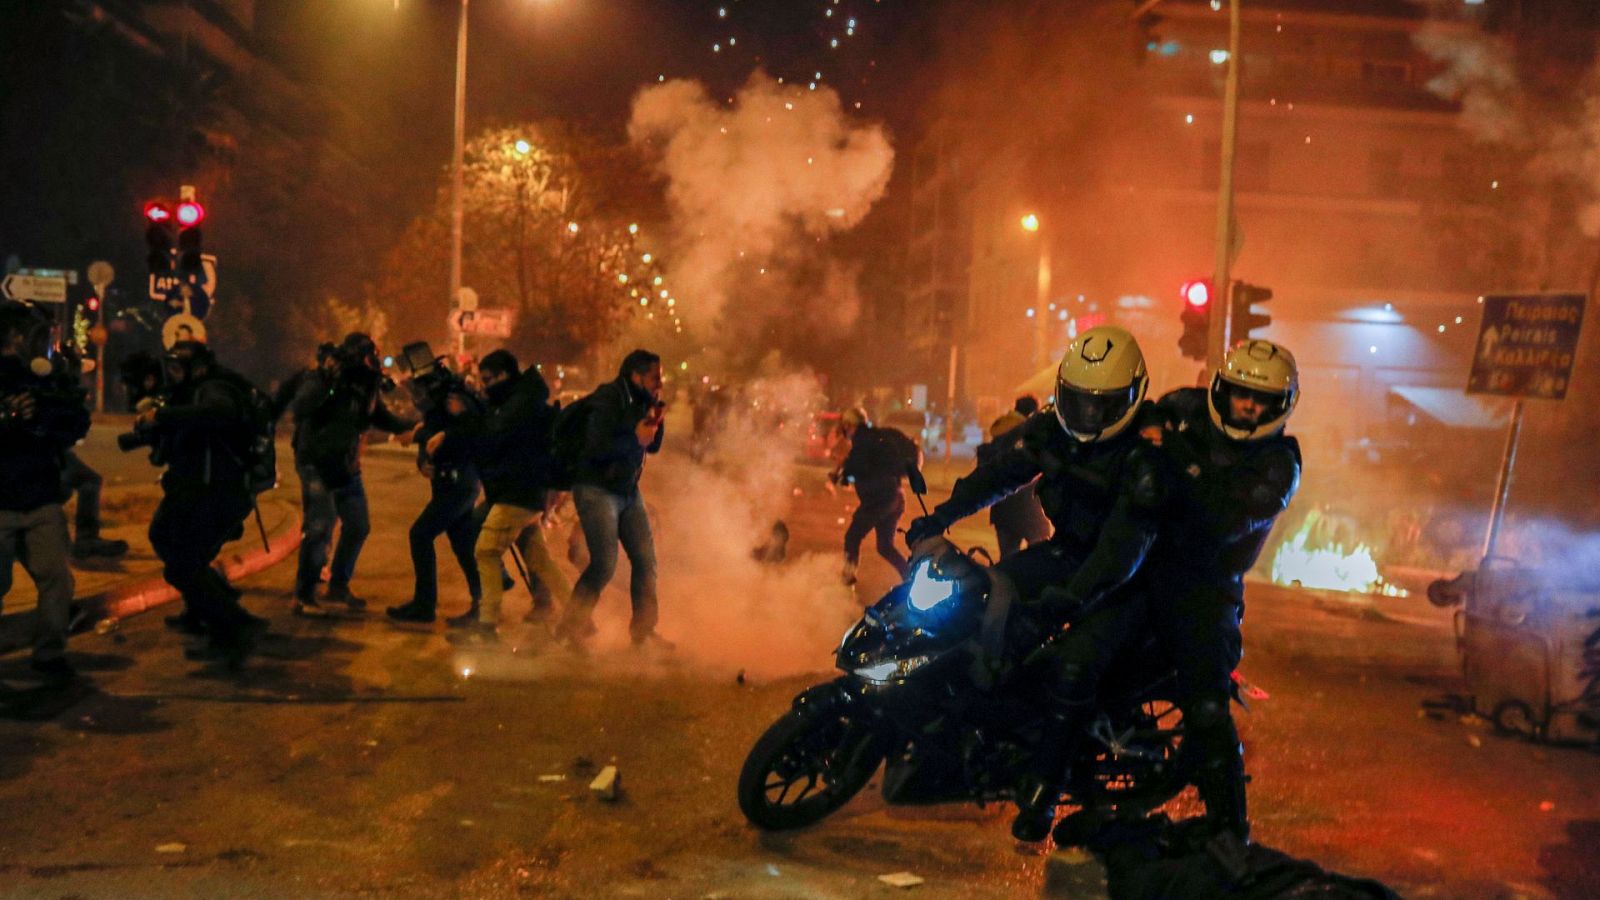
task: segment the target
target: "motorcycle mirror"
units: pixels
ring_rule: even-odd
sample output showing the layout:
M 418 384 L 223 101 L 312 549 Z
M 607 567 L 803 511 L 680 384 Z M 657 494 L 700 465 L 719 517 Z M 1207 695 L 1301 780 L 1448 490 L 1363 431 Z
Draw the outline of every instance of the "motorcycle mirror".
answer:
M 919 496 L 927 493 L 928 489 L 927 484 L 923 475 L 914 463 L 907 463 L 907 476 L 909 484 L 913 492 Z

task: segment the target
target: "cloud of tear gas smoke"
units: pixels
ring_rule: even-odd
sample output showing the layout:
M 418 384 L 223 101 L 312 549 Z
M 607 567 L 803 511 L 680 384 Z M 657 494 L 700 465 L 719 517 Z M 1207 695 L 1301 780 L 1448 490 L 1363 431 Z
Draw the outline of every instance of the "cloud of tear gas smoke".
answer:
M 821 385 L 809 374 L 751 382 L 734 404 L 700 465 L 678 455 L 658 460 L 662 470 L 647 487 L 660 567 L 659 589 L 664 632 L 678 642 L 677 657 L 729 673 L 742 669 L 753 677 L 768 678 L 830 669 L 838 639 L 861 608 L 839 580 L 841 557 L 836 551 L 799 555 L 791 544 L 789 559 L 780 565 L 757 562 L 752 551 L 768 540 L 774 522 L 790 516 L 809 415 L 822 401 Z
M 1576 587 L 1591 591 L 1600 590 L 1600 533 L 1575 530 L 1558 520 L 1546 517 L 1524 518 L 1513 516 L 1507 520 L 1496 548 L 1496 555 L 1514 560 L 1519 566 L 1538 572 L 1543 582 L 1552 587 Z
M 741 320 L 781 320 L 797 309 L 816 311 L 837 322 L 840 310 L 854 310 L 854 285 L 832 277 L 806 285 L 792 274 L 819 260 L 821 238 L 853 228 L 885 191 L 895 156 L 887 133 L 881 125 L 851 123 L 833 89 L 783 85 L 758 70 L 728 104 L 718 103 L 699 82 L 675 80 L 644 88 L 635 98 L 629 129 L 630 140 L 651 150 L 665 179 L 673 220 L 673 275 L 682 295 L 693 300 L 703 321 L 736 307 Z
M 1497 143 L 1515 143 L 1527 138 L 1528 123 L 1524 119 L 1524 98 L 1516 75 L 1513 51 L 1507 43 L 1484 33 L 1445 27 L 1438 23 L 1430 23 L 1418 31 L 1414 39 L 1419 48 L 1446 68 L 1426 84 L 1427 89 L 1443 98 L 1462 103 L 1462 125 L 1479 140 Z
M 1576 92 L 1560 97 L 1558 103 L 1539 103 L 1518 80 L 1514 50 L 1506 41 L 1480 31 L 1465 31 L 1432 23 L 1419 31 L 1414 40 L 1431 58 L 1446 65 L 1444 71 L 1426 84 L 1438 96 L 1462 103 L 1461 125 L 1478 140 L 1529 152 L 1528 175 L 1543 183 L 1572 182 L 1583 192 L 1577 215 L 1580 228 L 1587 237 L 1600 237 L 1600 66 L 1592 67 L 1583 77 Z

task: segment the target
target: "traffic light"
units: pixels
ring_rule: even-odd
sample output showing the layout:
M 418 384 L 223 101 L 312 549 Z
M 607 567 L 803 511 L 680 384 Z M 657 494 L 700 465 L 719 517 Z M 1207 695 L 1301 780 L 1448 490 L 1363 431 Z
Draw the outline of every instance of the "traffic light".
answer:
M 178 265 L 180 273 L 194 281 L 202 280 L 202 231 L 200 227 L 206 214 L 203 206 L 191 199 L 186 199 L 178 204 L 173 214 L 179 227 L 177 242 L 179 256 Z
M 101 297 L 91 294 L 84 300 L 83 307 L 88 321 L 92 324 L 98 321 L 102 304 Z
M 1235 281 L 1233 287 L 1230 310 L 1230 340 L 1235 343 L 1252 338 L 1252 330 L 1268 327 L 1271 323 L 1271 315 L 1263 309 L 1258 311 L 1253 307 L 1257 304 L 1264 304 L 1273 297 L 1273 291 L 1268 288 Z
M 150 201 L 145 204 L 143 214 L 147 224 L 146 239 L 149 247 L 148 266 L 150 273 L 157 276 L 170 273 L 172 266 L 172 255 L 176 237 L 174 229 L 174 215 L 172 207 L 164 201 Z
M 1184 329 L 1179 341 L 1180 350 L 1184 356 L 1199 360 L 1206 360 L 1209 335 L 1209 323 L 1211 303 L 1211 284 L 1207 279 L 1187 281 L 1181 288 L 1183 303 L 1181 318 Z

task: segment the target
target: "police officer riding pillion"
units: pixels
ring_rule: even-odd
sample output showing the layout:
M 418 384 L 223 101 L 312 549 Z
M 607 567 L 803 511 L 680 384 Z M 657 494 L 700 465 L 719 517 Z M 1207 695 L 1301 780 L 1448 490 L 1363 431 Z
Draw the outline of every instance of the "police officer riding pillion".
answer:
M 1302 465 L 1298 443 L 1283 431 L 1299 397 L 1297 364 L 1288 350 L 1267 340 L 1247 340 L 1233 348 L 1213 375 L 1209 389 L 1187 388 L 1172 391 L 1155 404 L 1157 416 L 1142 429 L 1157 442 L 1174 472 L 1171 513 L 1151 555 L 1147 601 L 1149 621 L 1178 672 L 1178 702 L 1186 723 L 1185 754 L 1211 824 L 1248 838 L 1243 755 L 1230 711 L 1231 676 L 1242 655 L 1243 577 L 1258 558 L 1277 516 L 1284 510 L 1298 487 Z

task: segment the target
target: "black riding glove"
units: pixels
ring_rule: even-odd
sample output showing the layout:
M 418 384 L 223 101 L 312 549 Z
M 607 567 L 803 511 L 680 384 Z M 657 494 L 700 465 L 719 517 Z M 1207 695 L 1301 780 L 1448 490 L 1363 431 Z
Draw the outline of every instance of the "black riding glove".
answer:
M 949 526 L 945 521 L 936 515 L 928 515 L 914 519 L 906 530 L 906 543 L 909 548 L 914 548 L 920 541 L 943 534 Z

